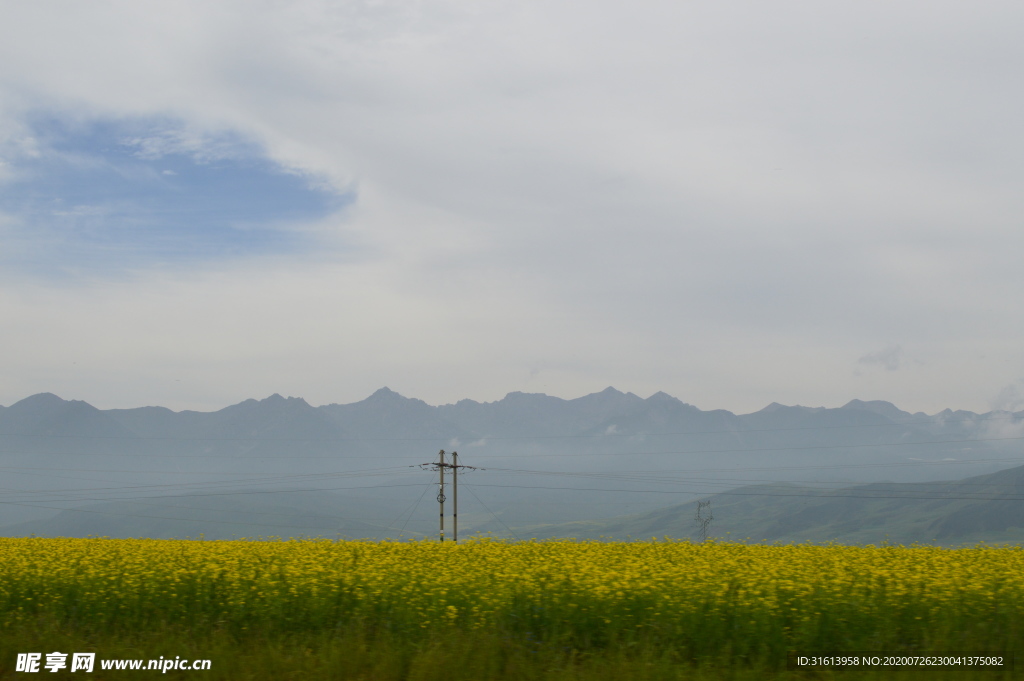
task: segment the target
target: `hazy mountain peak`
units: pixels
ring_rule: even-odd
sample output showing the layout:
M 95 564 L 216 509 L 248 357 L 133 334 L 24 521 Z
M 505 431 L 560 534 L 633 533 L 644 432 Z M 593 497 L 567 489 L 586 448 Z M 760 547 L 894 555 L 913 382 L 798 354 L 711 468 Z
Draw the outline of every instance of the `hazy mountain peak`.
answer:
M 53 393 L 46 392 L 36 394 L 23 399 L 11 405 L 11 408 L 26 408 L 31 409 L 58 406 L 67 402 Z
M 397 409 L 406 415 L 410 414 L 409 409 L 422 410 L 432 410 L 436 409 L 420 399 L 407 397 L 387 387 L 382 387 L 364 400 L 355 405 L 365 405 L 374 409 Z
M 662 402 L 669 402 L 673 403 L 686 404 L 677 398 L 670 395 L 662 391 L 658 391 L 646 399 L 649 402 L 655 403 Z
M 506 394 L 506 396 L 500 402 L 511 401 L 518 401 L 520 402 L 528 400 L 545 399 L 550 399 L 561 400 L 561 398 L 546 395 L 545 393 L 528 393 L 520 391 L 514 391 Z
M 296 408 L 300 410 L 313 409 L 303 398 L 291 397 L 285 398 L 277 392 L 268 397 L 260 400 L 251 398 L 225 408 L 216 413 L 232 414 L 255 413 L 268 414 Z
M 439 409 L 417 398 L 408 398 L 386 387 L 382 387 L 365 399 L 355 403 L 323 405 L 317 408 L 328 420 L 354 436 L 372 438 L 385 437 L 440 438 L 443 443 L 454 437 L 460 437 L 465 434 L 455 426 L 444 421 L 438 414 Z
M 269 406 L 293 405 L 302 406 L 310 406 L 302 397 L 284 397 L 278 393 L 274 393 L 274 394 L 264 399 L 259 401 L 259 404 Z
M 786 405 L 776 402 L 772 402 L 760 411 L 754 413 L 765 414 L 786 410 L 789 410 L 795 412 L 805 412 L 810 413 L 826 411 L 827 407 L 808 407 L 800 405 Z
M 65 400 L 51 393 L 41 393 L 23 399 L 3 411 L 4 421 L 0 426 L 0 430 L 7 430 L 15 432 L 34 432 L 50 435 L 54 434 L 92 436 L 123 436 L 132 435 L 129 431 L 118 424 L 108 415 L 85 401 L 75 400 Z
M 93 413 L 99 413 L 99 410 L 87 402 L 79 400 L 65 400 L 52 393 L 40 393 L 24 399 L 12 405 L 6 411 L 14 415 L 38 415 L 60 413 L 78 414 Z
M 895 407 L 894 403 L 882 400 L 872 400 L 866 401 L 858 399 L 852 399 L 840 408 L 864 408 L 877 407 L 886 408 Z
M 608 387 L 601 391 L 569 400 L 567 402 L 579 405 L 603 405 L 610 407 L 617 405 L 622 407 L 626 407 L 635 403 L 642 402 L 642 399 L 632 393 L 624 393 L 612 387 Z
M 864 401 L 857 399 L 852 399 L 840 409 L 856 409 L 870 412 L 896 420 L 913 416 L 909 413 L 901 410 L 890 402 L 881 400 Z
M 390 402 L 405 401 L 409 399 L 385 386 L 377 390 L 369 396 L 366 400 L 367 401 L 381 402 L 386 401 Z

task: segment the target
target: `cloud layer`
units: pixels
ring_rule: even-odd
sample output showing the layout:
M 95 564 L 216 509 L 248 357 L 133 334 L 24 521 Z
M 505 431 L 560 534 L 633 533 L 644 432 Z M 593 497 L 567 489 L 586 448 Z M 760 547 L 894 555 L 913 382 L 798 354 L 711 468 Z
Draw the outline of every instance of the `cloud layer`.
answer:
M 1022 367 L 1017 291 L 1021 288 L 1021 90 L 1016 86 L 1024 8 L 1008 2 L 959 3 L 827 6 L 806 2 L 716 4 L 556 2 L 183 2 L 157 10 L 124 2 L 21 4 L 0 9 L 0 179 L 8 189 L 23 181 L 41 113 L 87 132 L 105 121 L 176 121 L 171 128 L 123 135 L 125 157 L 158 172 L 152 183 L 171 186 L 187 172 L 213 195 L 231 194 L 209 174 L 228 140 L 259 151 L 246 169 L 229 154 L 223 182 L 251 172 L 274 185 L 226 208 L 237 221 L 264 219 L 276 226 L 257 244 L 249 231 L 217 233 L 201 205 L 187 221 L 210 246 L 199 256 L 143 263 L 126 282 L 111 265 L 44 282 L 26 275 L 26 257 L 44 271 L 60 257 L 60 219 L 40 223 L 26 239 L 23 212 L 7 208 L 0 224 L 5 285 L 0 306 L 12 328 L 2 342 L 3 402 L 46 389 L 107 406 L 152 402 L 199 406 L 279 391 L 326 401 L 357 400 L 383 384 L 430 401 L 497 398 L 510 389 L 574 396 L 610 385 L 642 394 L 662 389 L 701 406 L 752 410 L 770 401 L 839 404 L 852 397 L 892 399 L 908 409 L 983 408 Z M 30 186 L 53 194 L 96 193 L 99 174 L 50 169 Z M 866 351 L 896 343 L 922 360 L 899 371 L 850 371 Z M 343 209 L 319 198 L 308 177 L 351 199 Z M 116 243 L 152 251 L 155 241 L 132 230 Z M 109 212 L 88 218 L 108 229 Z M 127 202 L 146 194 L 134 184 Z

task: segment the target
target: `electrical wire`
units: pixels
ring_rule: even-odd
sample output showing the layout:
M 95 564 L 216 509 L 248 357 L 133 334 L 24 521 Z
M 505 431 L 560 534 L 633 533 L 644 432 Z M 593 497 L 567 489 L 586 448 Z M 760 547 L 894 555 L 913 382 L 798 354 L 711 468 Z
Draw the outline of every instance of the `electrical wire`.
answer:
M 11 496 L 40 495 L 56 498 L 34 500 L 51 502 L 110 501 L 150 498 L 166 498 L 179 491 L 191 497 L 206 496 L 229 496 L 243 494 L 271 494 L 295 492 L 335 491 L 410 486 L 416 485 L 363 485 L 352 487 L 324 487 L 307 489 L 264 490 L 254 489 L 214 492 L 210 490 L 230 488 L 238 483 L 252 484 L 252 479 L 154 485 L 134 485 L 99 488 L 83 488 L 68 490 L 35 490 L 7 491 Z M 664 472 L 652 471 L 641 475 L 612 472 L 597 473 L 516 469 L 487 468 L 492 471 L 520 475 L 556 476 L 576 478 L 616 480 L 623 482 L 654 483 L 661 485 L 695 485 L 724 487 L 748 484 L 752 482 L 772 482 L 774 487 L 785 486 L 808 481 L 724 478 L 665 477 Z M 257 480 L 257 484 L 269 484 L 313 478 L 321 479 L 327 477 L 355 478 L 399 473 L 413 466 L 405 466 L 332 473 L 321 473 L 293 476 L 269 476 Z M 115 494 L 130 490 L 164 491 L 163 495 L 128 496 L 95 496 L 97 492 Z M 873 483 L 895 485 L 936 485 L 957 486 L 974 484 L 980 486 L 993 487 L 984 483 L 961 483 L 953 481 L 930 483 Z M 615 490 L 603 489 L 593 491 L 634 491 L 644 493 L 663 493 L 678 494 L 681 490 Z M 585 490 L 589 488 L 557 488 L 521 485 L 496 485 L 505 487 L 550 489 Z M 705 469 L 703 470 L 723 470 L 735 473 L 747 470 L 772 470 L 759 468 Z M 817 488 L 827 491 L 842 483 L 813 481 L 814 484 L 829 484 L 831 488 Z M 917 498 L 925 498 L 916 490 L 910 490 L 906 493 L 915 493 Z M 997 485 L 1014 488 L 1020 485 Z M 951 497 L 943 496 L 934 498 L 946 499 Z M 970 497 L 982 499 L 989 497 Z
M 287 481 L 299 481 L 311 478 L 340 477 L 373 477 L 381 475 L 393 475 L 404 472 L 407 466 L 376 469 L 365 469 L 349 472 L 317 473 L 289 476 L 268 476 L 253 479 L 249 478 L 166 484 L 138 485 L 124 485 L 108 487 L 96 487 L 55 490 L 20 490 L 14 493 L 22 494 L 37 493 L 47 494 L 84 493 L 94 493 L 108 490 L 117 491 L 123 490 L 146 489 L 156 490 L 161 489 L 181 489 L 186 490 L 194 488 L 200 489 L 230 487 L 237 483 L 251 483 L 255 480 L 261 484 L 281 483 Z
M 36 438 L 64 438 L 106 440 L 143 440 L 166 441 L 215 442 L 417 442 L 448 440 L 458 436 L 395 438 L 367 437 L 311 438 L 266 438 L 258 436 L 246 437 L 195 437 L 127 435 L 71 435 L 28 433 L 0 433 L 1 436 Z M 963 423 L 980 424 L 992 421 L 1024 421 L 1024 411 L 1001 416 L 987 416 L 983 414 L 955 419 L 939 419 L 937 414 L 927 420 L 895 421 L 884 423 L 776 428 L 741 428 L 722 430 L 683 431 L 645 434 L 660 436 L 722 434 L 737 434 L 759 432 L 815 431 L 844 429 L 919 426 L 944 426 L 951 423 Z M 635 434 L 606 432 L 595 434 L 584 434 L 484 436 L 480 439 L 504 441 L 562 439 L 587 439 L 621 437 L 634 437 Z M 754 414 L 731 415 L 735 418 L 742 419 Z M 864 410 L 855 410 L 864 413 L 875 413 Z M 712 412 L 700 411 L 703 415 Z M 883 419 L 888 417 L 875 414 Z
M 472 485 L 464 483 L 464 486 L 484 508 L 486 510 L 517 540 L 521 541 L 521 540 L 516 533 L 482 501 L 472 488 Z
M 984 459 L 893 462 L 889 463 L 709 468 L 673 471 L 549 471 L 489 467 L 485 469 L 501 474 L 562 477 L 664 486 L 672 485 L 674 489 L 621 489 L 473 483 L 479 487 L 609 493 L 783 497 L 839 498 L 929 501 L 1024 501 L 1024 496 L 963 491 L 966 486 L 1016 490 L 1024 485 L 948 482 L 906 483 L 878 483 L 836 489 L 837 482 L 727 478 L 693 478 L 693 473 L 826 470 L 1021 462 L 1021 458 L 988 458 Z M 417 486 L 423 483 L 301 489 L 251 489 L 255 486 L 293 484 L 316 478 L 354 478 L 401 474 L 416 466 L 395 466 L 379 468 L 295 475 L 252 476 L 222 480 L 50 490 L 4 490 L 16 500 L 3 500 L 0 504 L 59 510 L 69 509 L 39 504 L 90 502 L 128 502 L 157 507 L 190 508 L 171 504 L 155 504 L 138 501 L 177 498 L 340 491 Z M 993 437 L 862 444 L 627 452 L 557 452 L 490 454 L 479 451 L 477 458 L 504 459 L 605 456 L 673 456 L 872 449 L 996 442 L 1021 441 L 1024 437 Z M 292 455 L 137 454 L 86 452 L 39 452 L 6 450 L 0 455 L 49 456 L 81 456 L 223 460 L 249 463 L 261 459 L 326 460 L 365 458 L 366 454 L 310 456 Z M 274 443 L 279 442 L 331 442 L 434 441 L 438 438 L 349 438 L 327 439 L 299 438 L 145 438 L 94 436 L 81 439 L 158 440 L 185 442 L 225 441 Z M 818 431 L 852 428 L 907 427 L 907 422 L 794 428 L 755 429 L 645 434 L 652 437 L 721 434 L 736 436 L 757 432 Z M 27 467 L 8 466 L 0 469 L 16 475 L 42 475 L 41 471 L 166 475 L 199 475 L 203 472 Z M 550 440 L 634 437 L 628 433 L 597 435 L 529 436 L 491 437 L 486 440 Z M 403 516 L 410 513 L 399 532 L 403 532 L 431 485 L 426 483 L 419 499 L 386 526 L 360 521 L 390 531 Z M 484 503 L 467 482 L 466 489 L 502 526 L 518 539 L 510 527 Z M 202 520 L 75 509 L 75 511 L 197 522 Z M 931 489 L 878 490 L 879 485 L 931 486 Z M 790 489 L 791 484 L 810 482 L 833 487 Z M 1019 418 L 1013 416 L 962 420 L 976 423 Z M 410 455 L 374 455 L 374 459 L 411 459 Z M 959 490 L 952 494 L 938 495 L 940 485 Z M 261 525 L 211 519 L 205 522 L 241 525 Z M 737 485 L 747 486 L 710 493 L 708 487 L 728 488 Z M 261 524 L 266 527 L 298 527 L 289 525 Z M 156 492 L 142 496 L 126 496 L 122 494 Z M 14 437 L 55 437 L 42 435 L 18 435 Z M 269 512 L 251 512 L 260 515 L 274 515 Z M 245 485 L 248 489 L 230 489 Z
M 872 499 L 909 500 L 955 500 L 986 501 L 1024 501 L 1024 496 L 1016 497 L 946 496 L 933 496 L 919 495 L 915 496 L 838 494 L 828 490 L 820 490 L 820 493 L 806 494 L 793 493 L 789 494 L 755 492 L 749 491 L 745 492 L 741 490 L 717 492 L 717 496 L 757 496 L 780 497 L 820 497 Z M 526 489 L 537 489 L 584 492 L 617 492 L 663 494 L 689 494 L 699 496 L 705 496 L 709 494 L 707 490 L 649 490 L 537 486 L 538 485 L 504 485 L 475 483 L 480 487 Z
M 399 531 L 399 537 L 404 532 L 409 522 L 415 513 L 427 492 L 433 487 L 433 481 L 424 484 L 424 489 L 420 496 L 412 506 L 411 511 Z M 395 522 L 397 522 L 397 517 Z
M 0 504 L 6 504 L 24 507 L 38 508 L 79 513 L 110 515 L 122 517 L 133 517 L 177 521 L 237 525 L 249 527 L 260 527 L 310 530 L 309 526 L 275 524 L 220 520 L 205 518 L 201 519 L 181 518 L 143 514 L 106 511 L 94 509 L 78 508 L 71 509 L 35 504 L 30 504 L 7 502 L 0 502 Z M 353 537 L 339 533 L 339 536 L 352 539 Z M 372 526 L 381 527 L 376 524 L 360 521 Z
M 1024 483 L 971 483 L 959 481 L 852 483 L 848 481 L 798 480 L 788 479 L 782 481 L 772 478 L 748 478 L 744 477 L 724 478 L 666 477 L 671 471 L 617 472 L 594 473 L 580 472 L 545 471 L 518 469 L 489 468 L 485 470 L 499 471 L 529 475 L 578 477 L 592 479 L 602 479 L 673 484 L 680 482 L 703 482 L 717 484 L 746 484 L 762 482 L 767 483 L 839 485 L 904 485 L 947 486 L 951 485 L 964 486 L 1024 488 Z M 740 472 L 744 469 L 734 469 Z
M 46 499 L 38 500 L 43 502 L 72 501 L 120 501 L 138 499 L 176 498 L 181 496 L 194 497 L 229 496 L 256 494 L 264 494 L 305 493 L 310 492 L 352 490 L 375 489 L 417 486 L 421 483 L 407 484 L 373 485 L 350 487 L 328 487 L 301 489 L 271 490 L 247 490 L 228 492 L 219 492 L 194 494 L 162 495 L 135 497 L 111 497 L 91 498 L 87 497 Z M 0 501 L 0 503 L 16 504 L 16 502 Z
M 610 456 L 642 456 L 758 453 L 893 448 L 928 445 L 942 445 L 1016 441 L 1024 441 L 1024 436 L 1013 437 L 956 439 L 838 445 L 820 445 L 759 448 L 703 449 L 648 451 L 602 452 L 575 452 L 563 453 L 555 452 L 499 454 L 474 453 L 475 458 L 514 458 Z M 151 458 L 176 458 L 227 459 L 239 461 L 247 461 L 265 459 L 303 459 L 307 460 L 328 459 L 366 458 L 365 454 L 318 456 L 305 456 L 286 454 L 269 456 L 265 455 L 234 455 L 138 454 L 125 454 L 82 452 L 40 452 L 1 450 L 0 455 L 51 456 L 85 456 Z M 374 455 L 374 459 L 410 459 L 414 455 Z

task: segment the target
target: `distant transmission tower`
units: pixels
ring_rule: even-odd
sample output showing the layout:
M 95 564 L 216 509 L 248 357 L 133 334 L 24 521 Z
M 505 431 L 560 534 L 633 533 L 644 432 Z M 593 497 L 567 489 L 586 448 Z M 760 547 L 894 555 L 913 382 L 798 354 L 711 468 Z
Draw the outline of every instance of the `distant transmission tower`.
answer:
M 695 519 L 698 529 L 699 536 L 702 543 L 707 540 L 707 535 L 708 527 L 713 519 L 713 514 L 711 508 L 711 499 L 704 501 L 698 501 L 697 509 Z
M 421 464 L 420 467 L 426 470 L 437 470 L 439 474 L 439 487 L 437 497 L 440 509 L 439 520 L 439 533 L 440 541 L 444 543 L 444 504 L 446 500 L 445 491 L 445 470 L 450 469 L 452 473 L 453 499 L 453 540 L 456 544 L 458 538 L 457 509 L 457 482 L 459 469 L 476 470 L 478 468 L 459 464 L 457 452 L 452 451 L 450 464 L 445 461 L 445 451 L 440 449 L 438 461 Z

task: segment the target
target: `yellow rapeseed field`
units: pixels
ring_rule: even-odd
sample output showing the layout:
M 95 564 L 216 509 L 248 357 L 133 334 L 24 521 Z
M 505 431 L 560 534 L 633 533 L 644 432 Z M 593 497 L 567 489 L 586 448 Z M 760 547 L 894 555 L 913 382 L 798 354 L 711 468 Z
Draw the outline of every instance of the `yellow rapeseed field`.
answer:
M 725 655 L 752 660 L 783 655 L 789 650 L 1013 650 L 1024 633 L 1024 551 L 1012 548 L 858 547 L 797 545 L 781 546 L 659 541 L 621 543 L 561 541 L 513 542 L 478 540 L 459 544 L 430 542 L 214 541 L 0 538 L 0 625 L 8 630 L 43 618 L 95 632 L 179 626 L 194 632 L 215 631 L 266 636 L 352 630 L 422 639 L 442 630 L 495 632 L 521 642 L 567 650 L 591 650 L 631 644 L 655 645 L 691 660 Z

